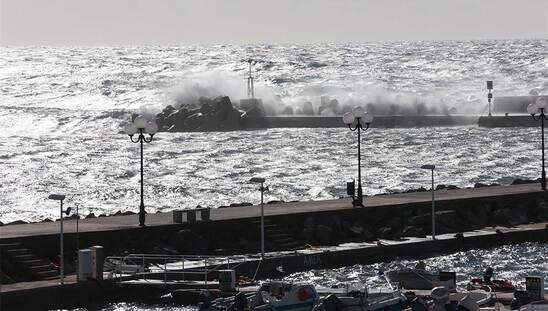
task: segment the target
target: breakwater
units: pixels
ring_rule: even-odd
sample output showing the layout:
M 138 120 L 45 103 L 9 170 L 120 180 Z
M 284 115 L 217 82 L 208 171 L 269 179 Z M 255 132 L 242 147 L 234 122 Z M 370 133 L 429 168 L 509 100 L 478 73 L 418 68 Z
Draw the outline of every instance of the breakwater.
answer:
M 270 204 L 265 205 L 266 224 L 266 248 L 271 251 L 299 249 L 309 245 L 335 245 L 347 242 L 374 241 L 379 238 L 397 240 L 403 237 L 424 237 L 430 233 L 430 223 L 431 197 L 429 192 L 417 192 L 367 197 L 364 207 L 353 207 L 350 199 Z M 106 255 L 121 255 L 125 253 L 139 253 L 228 254 L 256 252 L 259 248 L 259 220 L 260 210 L 258 206 L 241 206 L 210 210 L 210 221 L 174 223 L 172 213 L 147 214 L 147 228 L 138 227 L 137 215 L 94 218 L 80 221 L 78 236 L 75 231 L 75 220 L 65 220 L 65 254 L 75 254 L 77 240 L 80 248 L 103 244 Z M 471 189 L 441 190 L 436 191 L 436 225 L 438 233 L 463 232 L 494 225 L 511 226 L 547 220 L 548 211 L 544 205 L 545 192 L 536 183 L 510 186 L 496 186 Z M 41 258 L 52 260 L 58 255 L 59 224 L 54 222 L 0 226 L 0 244 L 20 243 Z M 15 259 L 12 266 L 18 266 Z M 9 257 L 4 257 L 6 263 Z
M 437 116 L 398 116 L 375 116 L 374 120 L 370 127 L 379 128 L 402 128 L 425 127 L 475 126 L 492 128 L 503 127 L 539 127 L 538 122 L 533 120 L 530 115 L 518 115 L 506 116 L 502 115 L 488 116 L 459 115 Z M 197 127 L 193 130 L 185 129 L 178 127 L 164 128 L 163 131 L 173 132 L 186 131 L 221 131 L 239 129 L 289 128 L 341 128 L 346 126 L 342 121 L 342 116 L 267 116 L 261 117 L 248 118 L 240 127 L 225 128 L 217 125 L 213 121 L 208 123 L 208 127 Z

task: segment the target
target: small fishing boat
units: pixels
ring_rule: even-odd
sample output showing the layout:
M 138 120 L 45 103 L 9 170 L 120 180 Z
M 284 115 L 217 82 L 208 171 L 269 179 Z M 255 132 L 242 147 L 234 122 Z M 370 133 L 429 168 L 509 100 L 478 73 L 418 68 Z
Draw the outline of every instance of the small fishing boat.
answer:
M 268 282 L 261 284 L 255 292 L 239 292 L 236 296 L 217 299 L 211 302 L 204 301 L 200 306 L 200 311 L 216 311 L 220 310 L 241 311 L 247 310 L 262 311 L 371 311 L 375 310 L 392 311 L 400 311 L 406 298 L 397 290 L 386 290 L 373 292 L 353 290 L 347 288 L 321 288 L 322 298 L 314 285 L 308 284 L 296 284 L 281 282 Z
M 510 282 L 506 280 L 500 280 L 496 279 L 492 280 L 493 275 L 494 271 L 490 266 L 485 271 L 482 278 L 474 278 L 468 283 L 467 288 L 468 290 L 479 289 L 486 289 L 488 288 L 493 291 L 500 292 L 515 292 L 515 286 Z
M 310 284 L 295 284 L 284 282 L 277 282 L 276 281 L 263 283 L 257 288 L 255 292 L 240 292 L 234 296 L 226 298 L 220 298 L 209 302 L 205 301 L 199 305 L 201 311 L 224 310 L 244 311 L 245 310 L 268 311 L 311 311 L 318 302 L 320 298 L 314 286 Z
M 481 307 L 491 306 L 495 301 L 495 297 L 493 293 L 485 290 L 477 290 L 461 292 L 450 292 L 446 287 L 434 287 L 429 295 L 415 298 L 408 297 L 412 311 L 448 311 L 452 310 L 473 311 L 479 311 Z
M 391 270 L 384 273 L 389 282 L 397 284 L 402 288 L 409 289 L 418 289 L 425 290 L 432 289 L 435 282 L 439 281 L 440 277 L 439 272 L 430 271 L 426 269 L 425 263 L 421 261 L 413 268 L 406 268 Z
M 501 280 L 495 279 L 488 283 L 482 279 L 478 278 L 474 278 L 468 283 L 467 288 L 469 290 L 482 289 L 486 289 L 488 286 L 492 291 L 499 292 L 514 292 L 516 288 L 510 281 L 505 280 Z
M 343 295 L 337 294 L 331 294 L 321 299 L 319 304 L 312 311 L 372 311 L 376 310 L 391 311 L 400 311 L 407 298 L 398 291 L 393 291 L 369 293 L 366 291 L 354 291 Z

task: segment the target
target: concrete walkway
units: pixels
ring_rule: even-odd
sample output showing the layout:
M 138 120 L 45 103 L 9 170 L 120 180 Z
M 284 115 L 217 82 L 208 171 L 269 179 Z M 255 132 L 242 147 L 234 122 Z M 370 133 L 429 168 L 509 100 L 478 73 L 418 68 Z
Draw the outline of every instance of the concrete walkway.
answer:
M 447 190 L 436 191 L 436 201 L 458 200 L 465 199 L 495 197 L 508 195 L 541 193 L 540 184 L 530 184 L 507 186 L 499 186 L 469 189 Z M 265 215 L 269 216 L 289 214 L 310 213 L 353 209 L 350 199 L 339 199 L 335 200 L 309 201 L 291 203 L 265 204 Z M 80 233 L 89 232 L 119 230 L 138 228 L 138 216 L 133 214 L 128 216 L 115 216 L 79 220 L 79 229 Z M 59 234 L 59 222 L 49 222 L 45 223 L 38 223 L 4 226 L 0 227 L 0 244 L 7 239 L 30 236 Z M 387 208 L 403 204 L 427 202 L 431 202 L 431 192 L 416 192 L 412 193 L 372 196 L 365 198 L 365 207 L 370 208 Z M 235 207 L 219 209 L 211 209 L 211 221 L 221 220 L 251 218 L 260 216 L 260 206 L 248 206 L 246 207 Z M 155 226 L 174 225 L 171 212 L 147 214 L 146 221 L 147 226 Z M 64 224 L 65 233 L 76 232 L 76 220 L 66 220 Z

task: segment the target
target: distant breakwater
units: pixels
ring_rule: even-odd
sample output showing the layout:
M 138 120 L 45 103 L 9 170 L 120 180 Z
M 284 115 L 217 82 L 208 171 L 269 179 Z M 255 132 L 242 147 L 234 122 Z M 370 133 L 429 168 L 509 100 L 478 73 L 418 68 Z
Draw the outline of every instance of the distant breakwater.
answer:
M 156 120 L 160 127 L 160 131 L 169 132 L 201 132 L 247 130 L 271 128 L 331 128 L 346 127 L 340 115 L 323 114 L 327 111 L 333 111 L 333 107 L 327 106 L 315 109 L 311 104 L 298 111 L 289 108 L 284 110 L 282 115 L 269 115 L 261 99 L 253 98 L 239 100 L 239 104 L 233 104 L 228 96 L 222 96 L 211 99 L 202 97 L 195 103 L 177 108 L 170 105 L 164 108 L 162 112 L 156 115 Z M 527 115 L 509 115 L 488 117 L 475 115 L 448 115 L 377 115 L 374 119 L 370 127 L 392 128 L 469 126 L 492 127 L 533 127 L 539 125 Z M 344 107 L 339 110 L 343 113 L 351 110 L 351 107 Z

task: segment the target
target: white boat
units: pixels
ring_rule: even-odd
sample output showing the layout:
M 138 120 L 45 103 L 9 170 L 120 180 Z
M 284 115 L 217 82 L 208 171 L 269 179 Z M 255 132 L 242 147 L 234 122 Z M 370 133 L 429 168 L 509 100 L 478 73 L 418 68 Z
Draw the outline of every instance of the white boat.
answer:
M 483 307 L 491 305 L 495 302 L 495 297 L 493 293 L 483 290 L 478 290 L 459 292 L 450 292 L 446 287 L 436 287 L 432 289 L 431 294 L 422 298 L 416 298 L 410 302 L 411 308 L 414 311 L 443 311 L 454 310 L 481 311 L 480 307 Z
M 271 282 L 262 284 L 255 296 L 253 297 L 250 310 L 261 311 L 311 311 L 318 302 L 320 298 L 313 285 L 307 284 L 295 284 L 279 282 Z
M 234 311 L 252 310 L 257 311 L 370 311 L 376 310 L 391 311 L 400 311 L 402 303 L 405 302 L 405 298 L 400 291 L 389 291 L 370 293 L 366 291 L 350 291 L 349 288 L 337 288 L 331 289 L 323 288 L 322 291 L 326 296 L 321 299 L 314 285 L 308 284 L 295 284 L 280 282 L 268 282 L 262 284 L 256 291 L 247 293 L 241 292 L 234 297 L 217 299 L 210 304 L 200 306 L 201 311 L 229 310 Z
M 314 286 L 309 284 L 295 284 L 284 282 L 267 282 L 262 284 L 253 292 L 240 292 L 235 296 L 227 298 L 219 298 L 210 303 L 203 303 L 199 306 L 201 311 L 229 310 L 240 311 L 246 310 L 267 311 L 311 311 L 318 302 L 320 298 Z
M 312 310 L 317 311 L 371 311 L 375 310 L 392 311 L 398 311 L 402 310 L 402 306 L 406 299 L 399 291 L 394 291 L 370 293 L 365 291 L 363 292 L 357 292 L 349 293 L 345 295 L 331 294 L 321 299 L 320 303 Z
M 392 283 L 399 284 L 400 288 L 411 289 L 432 289 L 435 282 L 439 281 L 439 272 L 435 272 L 420 268 L 404 268 L 402 269 L 392 270 L 385 272 L 385 275 L 391 284 Z

